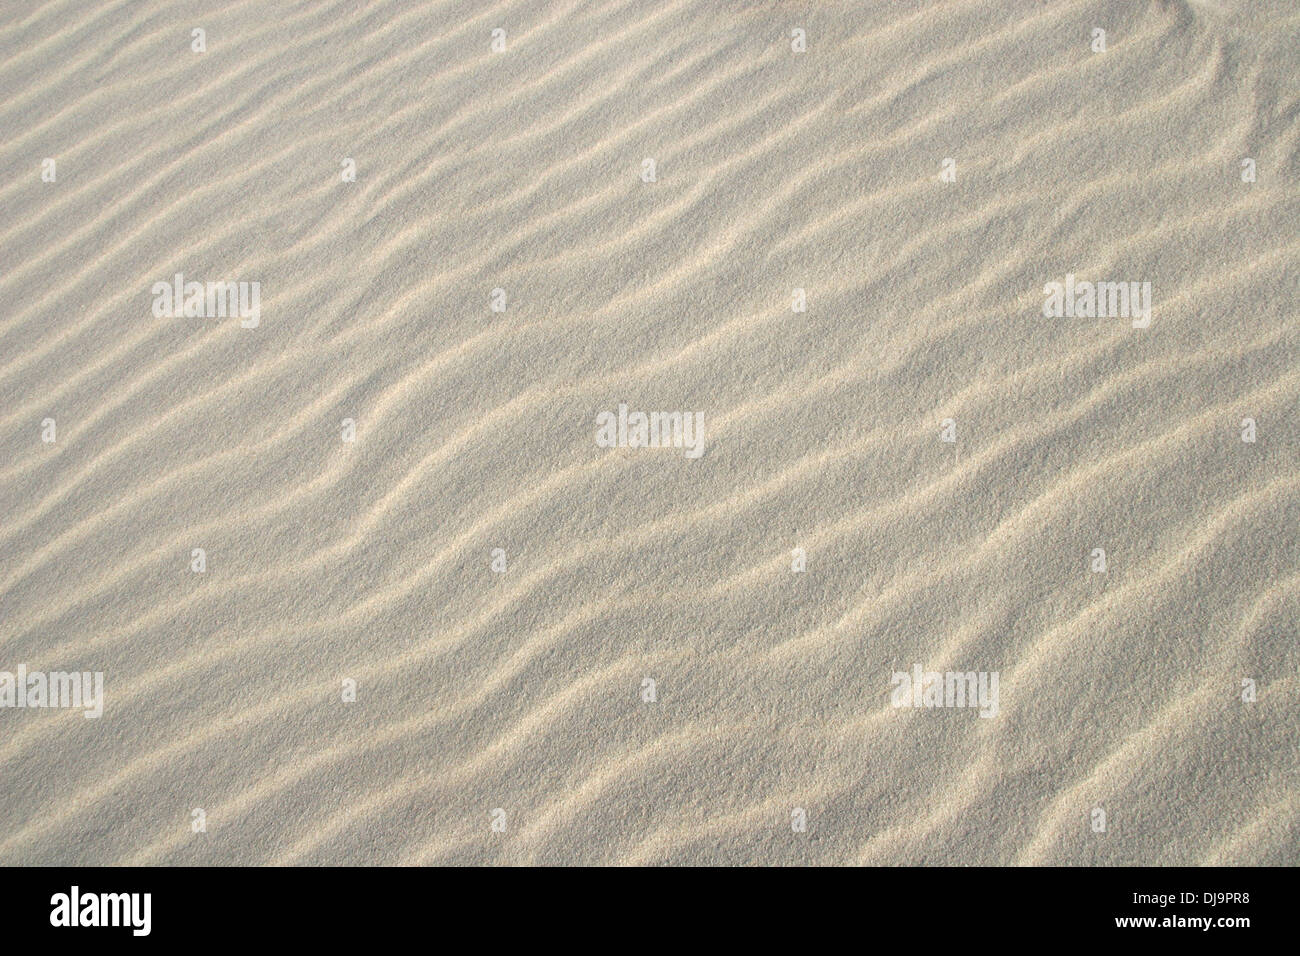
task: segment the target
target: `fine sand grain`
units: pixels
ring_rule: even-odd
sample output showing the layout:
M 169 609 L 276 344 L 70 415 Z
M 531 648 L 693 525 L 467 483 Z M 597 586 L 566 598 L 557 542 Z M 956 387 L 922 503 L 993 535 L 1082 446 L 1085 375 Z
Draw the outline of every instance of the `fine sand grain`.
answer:
M 1300 321 L 1300 5 L 1288 0 L 1101 0 L 285 2 L 14 1 L 0 19 L 0 671 L 102 673 L 102 717 L 71 708 L 0 706 L 0 864 L 1300 864 Z M 1052 282 L 1149 284 L 1151 315 L 1044 315 Z M 175 278 L 257 285 L 257 313 L 168 317 L 158 300 Z M 915 668 L 997 677 L 996 707 L 929 706 L 894 686 Z M 635 448 L 637 412 L 691 413 L 698 456 L 689 447 Z

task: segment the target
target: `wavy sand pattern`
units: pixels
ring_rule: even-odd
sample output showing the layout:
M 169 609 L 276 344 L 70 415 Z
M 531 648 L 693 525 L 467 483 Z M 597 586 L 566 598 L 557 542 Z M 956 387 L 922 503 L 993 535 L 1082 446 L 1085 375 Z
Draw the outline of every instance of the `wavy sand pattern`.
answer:
M 10 3 L 0 16 L 0 670 L 103 672 L 103 717 L 72 708 L 0 707 L 0 863 L 1300 864 L 1300 366 L 1300 82 L 1300 8 L 1289 0 L 904 0 L 896 2 L 105 2 Z M 597 414 L 629 408 L 702 412 L 703 453 L 598 445 Z M 998 710 L 893 706 L 892 676 L 914 666 L 1000 675 Z M 1044 315 L 1045 285 L 1066 278 L 1151 282 L 1152 320 Z M 260 283 L 260 319 L 155 316 L 155 283 L 174 277 Z

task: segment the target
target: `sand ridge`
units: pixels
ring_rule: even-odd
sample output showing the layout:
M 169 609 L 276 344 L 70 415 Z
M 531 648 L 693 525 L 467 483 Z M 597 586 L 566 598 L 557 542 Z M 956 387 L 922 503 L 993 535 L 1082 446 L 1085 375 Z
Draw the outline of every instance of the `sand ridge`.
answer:
M 1300 8 L 1271 0 L 905 0 L 877 3 L 684 2 L 112 2 L 11 4 L 0 28 L 0 671 L 103 673 L 103 717 L 85 721 L 74 708 L 0 707 L 0 862 L 48 864 L 1297 864 L 1300 831 L 1297 345 Z M 894 675 L 914 671 L 998 676 L 996 710 L 891 703 Z M 698 456 L 641 441 L 620 409 L 704 422 Z M 250 310 L 185 306 L 185 281 L 236 284 Z M 1149 319 L 1104 304 L 1120 281 L 1149 291 Z M 1048 284 L 1102 294 L 1053 311 Z

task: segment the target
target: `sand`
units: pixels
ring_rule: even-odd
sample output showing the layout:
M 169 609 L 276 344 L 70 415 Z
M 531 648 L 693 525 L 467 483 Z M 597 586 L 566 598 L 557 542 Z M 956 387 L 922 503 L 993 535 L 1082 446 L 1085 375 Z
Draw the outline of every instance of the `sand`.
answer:
M 196 2 L 56 0 L 5 5 L 0 23 L 0 670 L 16 676 L 0 720 L 0 863 L 15 864 L 1300 864 L 1299 433 L 1300 7 L 1289 0 L 899 0 L 895 2 Z M 1049 283 L 1149 282 L 1148 319 L 1103 308 L 1046 316 Z M 102 674 L 102 716 L 78 707 L 17 706 L 17 671 Z M 998 679 L 996 707 L 959 706 L 927 672 Z M 228 309 L 208 309 L 206 284 L 185 315 L 186 282 L 235 283 Z M 689 455 L 671 416 L 690 412 L 701 452 Z

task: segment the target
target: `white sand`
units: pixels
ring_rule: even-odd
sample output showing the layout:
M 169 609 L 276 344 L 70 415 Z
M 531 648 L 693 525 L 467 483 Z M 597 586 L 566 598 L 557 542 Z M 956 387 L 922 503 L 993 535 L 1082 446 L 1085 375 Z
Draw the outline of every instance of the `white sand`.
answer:
M 1300 863 L 1300 470 L 1297 278 L 1300 273 L 1300 6 L 1288 0 L 971 0 L 876 2 L 314 3 L 57 0 L 4 6 L 0 35 L 0 670 L 103 672 L 103 717 L 68 709 L 0 709 L 0 863 Z M 999 712 L 891 707 L 891 675 L 913 666 L 1000 674 Z M 597 447 L 595 417 L 623 402 L 636 411 L 702 411 L 704 452 Z M 1153 319 L 1043 317 L 1044 285 L 1066 278 L 1150 281 Z M 152 286 L 185 278 L 260 283 L 260 320 L 154 317 Z

